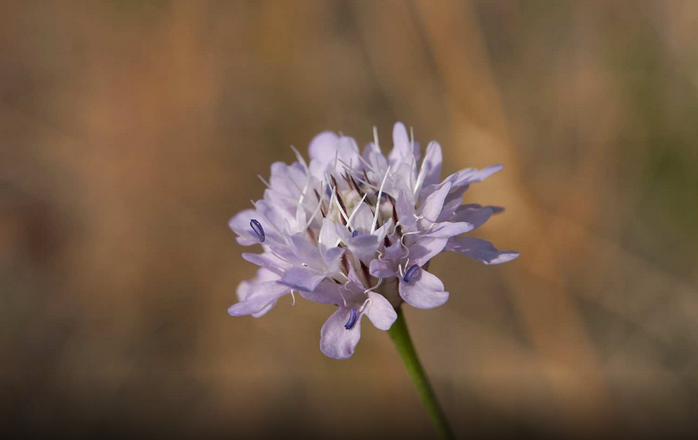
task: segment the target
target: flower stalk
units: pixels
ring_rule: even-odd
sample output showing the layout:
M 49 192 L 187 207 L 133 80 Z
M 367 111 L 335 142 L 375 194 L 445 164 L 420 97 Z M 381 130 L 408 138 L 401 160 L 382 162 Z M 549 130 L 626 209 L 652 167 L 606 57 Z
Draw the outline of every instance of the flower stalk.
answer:
M 402 308 L 398 306 L 397 311 L 397 319 L 388 331 L 415 387 L 432 423 L 440 438 L 445 439 L 453 439 L 455 438 L 448 421 L 439 403 L 424 369 L 420 362 L 409 333 Z

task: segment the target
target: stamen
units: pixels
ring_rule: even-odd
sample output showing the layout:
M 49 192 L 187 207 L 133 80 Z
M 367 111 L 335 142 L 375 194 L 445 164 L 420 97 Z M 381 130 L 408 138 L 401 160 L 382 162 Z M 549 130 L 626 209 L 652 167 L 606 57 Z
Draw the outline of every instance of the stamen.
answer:
M 408 185 L 408 189 L 412 190 L 413 185 L 415 185 L 414 178 L 415 180 L 414 172 L 416 171 L 416 167 L 415 158 L 413 155 L 412 158 L 410 162 L 410 172 Z
M 339 200 L 339 196 L 337 192 L 337 187 L 333 188 L 333 194 L 334 201 L 335 201 L 341 216 L 340 219 L 342 220 L 344 225 L 346 225 L 349 223 L 349 219 L 344 209 L 343 208 L 342 204 Z M 330 208 L 331 210 L 331 205 Z
M 338 159 L 338 154 L 339 150 L 338 149 L 335 153 L 334 163 L 333 166 L 332 170 L 336 172 Z M 341 137 L 341 132 L 340 135 Z
M 355 230 L 352 233 L 352 237 L 357 237 L 359 233 L 357 232 L 359 231 Z
M 410 249 L 406 246 L 404 242 L 404 238 L 409 235 L 419 234 L 421 232 L 417 231 L 412 231 L 414 232 L 406 232 L 401 235 L 399 240 L 401 245 L 407 252 L 408 253 L 404 256 L 409 258 Z
M 297 149 L 292 145 L 290 145 L 291 150 L 292 149 L 296 156 L 300 164 L 304 167 L 307 172 L 308 168 L 308 167 L 306 162 L 303 157 Z
M 365 193 L 360 202 L 356 204 L 352 212 L 347 220 L 347 227 L 349 227 L 353 228 L 353 227 L 351 223 L 358 211 L 361 206 L 361 205 L 365 200 L 367 196 Z
M 368 296 L 369 291 L 370 292 L 372 292 L 376 289 L 382 284 L 383 278 L 379 278 L 377 284 L 372 287 L 368 289 L 364 290 L 364 294 Z M 367 299 L 367 301 L 370 301 L 370 299 Z
M 404 275 L 403 280 L 406 282 L 410 282 L 410 281 L 415 274 L 420 270 L 420 266 L 416 264 L 413 264 L 406 272 Z
M 302 190 L 301 195 L 298 201 L 298 203 L 299 205 L 303 203 L 310 181 L 310 175 L 308 174 L 306 181 Z
M 373 189 L 378 189 L 378 188 L 366 181 L 368 180 L 366 177 L 366 180 L 362 179 L 358 177 L 355 178 L 360 182 Z
M 250 226 L 257 236 L 260 242 L 264 242 L 265 240 L 265 233 L 263 228 L 260 222 L 255 219 L 251 219 L 250 222 Z
M 257 177 L 264 183 L 267 188 L 271 189 L 271 186 L 268 181 L 264 179 L 261 175 L 258 174 Z
M 374 140 L 374 142 L 377 147 L 379 152 L 382 153 L 379 143 L 377 128 L 375 125 L 373 128 Z
M 368 162 L 360 156 L 359 155 L 359 160 L 372 172 L 378 174 L 380 174 L 374 169 L 373 165 Z
M 367 308 L 369 306 L 372 304 L 372 300 L 369 298 L 367 298 L 362 305 L 359 310 L 359 313 L 363 313 Z
M 372 235 L 375 232 L 379 214 L 380 212 L 380 203 L 383 190 L 385 183 L 390 172 L 390 167 L 389 165 L 384 176 L 378 193 L 374 218 L 372 223 L 371 232 Z
M 343 289 L 347 289 L 347 285 L 349 281 L 348 277 L 345 276 L 346 279 L 347 277 L 347 282 L 340 287 L 338 291 L 339 294 L 342 299 L 343 303 L 345 307 L 347 306 L 347 302 L 343 294 L 342 296 L 342 291 Z M 339 273 L 343 275 L 341 272 Z
M 324 200 L 320 200 L 316 208 L 306 224 L 305 229 L 308 229 L 314 220 L 318 212 L 319 211 L 320 211 L 323 201 Z
M 351 330 L 354 326 L 357 320 L 357 315 L 356 311 L 353 307 L 350 311 L 350 316 L 346 324 L 345 325 L 345 329 L 347 330 Z
M 425 157 L 422 162 L 422 163 L 413 192 L 414 195 L 417 195 L 423 184 L 426 177 L 427 167 L 426 157 Z

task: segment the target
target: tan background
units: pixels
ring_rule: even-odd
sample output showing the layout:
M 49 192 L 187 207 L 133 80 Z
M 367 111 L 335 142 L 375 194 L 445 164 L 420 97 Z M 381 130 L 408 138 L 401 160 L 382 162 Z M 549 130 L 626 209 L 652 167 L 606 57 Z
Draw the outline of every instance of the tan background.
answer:
M 374 124 L 387 142 L 394 121 L 403 120 L 423 143 L 437 138 L 445 148 L 446 172 L 504 162 L 505 170 L 466 194 L 466 201 L 501 204 L 508 208 L 476 234 L 522 254 L 516 262 L 491 268 L 457 255 L 440 256 L 431 266 L 452 293 L 448 305 L 433 311 L 406 311 L 415 342 L 457 433 L 465 437 L 477 431 L 620 428 L 634 432 L 691 426 L 698 403 L 698 41 L 698 4 L 694 1 L 342 1 L 264 2 L 160 0 L 2 1 L 0 7 L 0 417 L 4 426 L 54 433 L 160 432 L 185 434 L 362 436 L 384 431 L 431 436 L 430 426 L 387 335 L 366 324 L 356 355 L 345 363 L 325 358 L 318 349 L 319 330 L 332 308 L 300 301 L 294 308 L 284 301 L 262 319 L 228 317 L 237 283 L 254 273 L 227 227 L 227 219 L 263 193 L 257 174 L 268 175 L 272 160 L 293 161 L 289 143 L 304 151 L 313 134 L 330 128 L 369 142 Z

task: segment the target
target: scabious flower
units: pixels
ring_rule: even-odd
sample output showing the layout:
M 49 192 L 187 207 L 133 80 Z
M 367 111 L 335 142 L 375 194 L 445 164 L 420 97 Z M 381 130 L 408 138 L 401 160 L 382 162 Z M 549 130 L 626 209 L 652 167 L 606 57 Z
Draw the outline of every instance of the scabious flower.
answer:
M 360 327 L 364 314 L 378 329 L 388 330 L 397 318 L 396 309 L 404 302 L 423 310 L 445 304 L 449 295 L 440 279 L 426 269 L 429 261 L 441 252 L 450 251 L 461 253 L 487 264 L 503 263 L 518 258 L 518 252 L 497 250 L 490 242 L 462 235 L 480 226 L 504 208 L 462 203 L 462 197 L 471 184 L 480 182 L 501 169 L 501 165 L 480 169 L 463 169 L 441 181 L 442 154 L 440 145 L 435 141 L 430 143 L 420 164 L 420 147 L 408 134 L 403 123 L 396 123 L 393 130 L 393 149 L 385 156 L 376 138 L 361 153 L 355 139 L 330 132 L 319 133 L 309 144 L 309 163 L 294 149 L 298 160 L 290 165 L 279 162 L 272 164 L 263 199 L 253 202 L 254 208 L 242 211 L 232 218 L 229 224 L 241 246 L 262 245 L 262 254 L 244 253 L 243 258 L 260 267 L 255 278 L 242 282 L 238 288 L 239 301 L 228 309 L 232 316 L 251 315 L 257 318 L 269 311 L 282 296 L 297 292 L 305 299 L 338 307 L 322 327 L 320 346 L 323 353 L 332 358 L 345 359 L 351 356 L 360 338 Z

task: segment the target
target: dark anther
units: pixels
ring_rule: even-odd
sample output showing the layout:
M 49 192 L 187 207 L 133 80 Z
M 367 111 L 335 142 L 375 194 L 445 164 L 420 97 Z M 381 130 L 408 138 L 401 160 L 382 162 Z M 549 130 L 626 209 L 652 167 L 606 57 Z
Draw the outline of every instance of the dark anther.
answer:
M 420 267 L 416 264 L 414 264 L 408 269 L 404 275 L 403 280 L 406 282 L 410 282 L 410 281 L 415 274 L 420 270 Z
M 250 226 L 257 236 L 260 242 L 264 242 L 265 240 L 265 233 L 263 228 L 260 222 L 255 219 L 251 219 L 253 220 L 250 220 Z
M 357 314 L 355 309 L 353 307 L 350 311 L 350 316 L 346 324 L 345 325 L 345 329 L 347 330 L 351 330 L 354 326 L 356 322 L 357 318 Z

